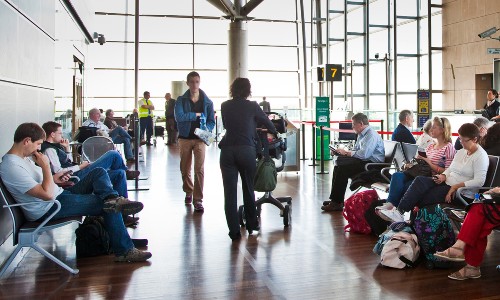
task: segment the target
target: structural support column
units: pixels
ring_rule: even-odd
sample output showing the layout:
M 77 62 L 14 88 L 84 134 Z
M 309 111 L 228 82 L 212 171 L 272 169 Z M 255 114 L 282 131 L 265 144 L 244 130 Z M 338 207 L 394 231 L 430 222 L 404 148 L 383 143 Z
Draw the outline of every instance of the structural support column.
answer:
M 229 58 L 228 67 L 228 75 L 229 85 L 233 82 L 235 78 L 239 77 L 243 77 L 248 78 L 248 36 L 246 28 L 246 23 L 240 20 L 238 20 L 230 23 L 228 34 L 228 53 L 229 51 L 228 60 Z
M 139 90 L 138 92 L 138 81 L 139 59 L 139 22 L 140 18 L 139 13 L 140 12 L 139 5 L 139 0 L 136 0 L 135 3 L 135 32 L 134 49 L 135 47 L 134 56 L 134 93 L 135 95 L 134 100 L 135 102 L 134 107 L 137 108 Z
M 231 21 L 228 33 L 228 54 L 229 61 L 228 66 L 229 68 L 228 73 L 229 85 L 233 82 L 236 77 L 248 77 L 248 66 L 247 62 L 248 44 L 248 39 L 245 20 L 248 20 L 248 14 L 260 4 L 264 0 L 248 0 L 244 6 L 242 0 L 234 0 L 234 4 L 229 0 L 206 0 L 227 15 L 226 18 L 230 19 Z

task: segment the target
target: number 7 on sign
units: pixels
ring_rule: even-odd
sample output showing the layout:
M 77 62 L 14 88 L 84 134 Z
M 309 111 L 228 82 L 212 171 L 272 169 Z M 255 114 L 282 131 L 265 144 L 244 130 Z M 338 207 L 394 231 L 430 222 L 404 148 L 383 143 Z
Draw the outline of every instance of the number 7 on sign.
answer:
M 331 78 L 333 79 L 334 78 L 337 71 L 337 69 L 335 68 L 331 68 L 332 73 Z

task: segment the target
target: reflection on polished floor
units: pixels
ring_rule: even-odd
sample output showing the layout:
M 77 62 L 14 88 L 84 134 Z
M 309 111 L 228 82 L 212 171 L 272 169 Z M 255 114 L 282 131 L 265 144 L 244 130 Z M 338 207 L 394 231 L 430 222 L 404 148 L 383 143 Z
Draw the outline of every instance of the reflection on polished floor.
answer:
M 192 208 L 184 205 L 180 178 L 178 148 L 163 146 L 160 139 L 157 147 L 144 148 L 146 159 L 140 166 L 141 173 L 150 179 L 139 183 L 150 187 L 150 191 L 132 192 L 129 198 L 141 200 L 145 205 L 138 228 L 129 230 L 133 237 L 150 239 L 149 251 L 154 254 L 149 262 L 137 264 L 114 263 L 112 255 L 75 260 L 73 228 L 62 228 L 53 232 L 54 243 L 46 244 L 49 250 L 80 269 L 80 274 L 73 276 L 34 251 L 22 252 L 24 256 L 15 263 L 4 279 L 0 280 L 0 299 L 37 299 L 274 299 L 441 299 L 449 296 L 458 299 L 500 299 L 500 275 L 494 268 L 500 261 L 498 232 L 492 234 L 482 269 L 483 278 L 459 282 L 448 279 L 447 274 L 452 270 L 427 270 L 422 264 L 414 269 L 398 270 L 381 267 L 378 263 L 379 257 L 371 252 L 377 238 L 370 236 L 344 233 L 344 220 L 341 213 L 322 213 L 319 207 L 329 194 L 331 175 L 318 175 L 305 162 L 299 175 L 295 172 L 281 173 L 275 195 L 289 195 L 293 197 L 292 227 L 284 228 L 277 207 L 263 205 L 260 234 L 249 236 L 243 230 L 241 242 L 232 243 L 228 236 L 224 215 L 222 182 L 218 162 L 218 149 L 213 146 L 207 149 L 205 185 L 204 213 L 195 213 Z M 41 241 L 52 241 L 42 236 Z

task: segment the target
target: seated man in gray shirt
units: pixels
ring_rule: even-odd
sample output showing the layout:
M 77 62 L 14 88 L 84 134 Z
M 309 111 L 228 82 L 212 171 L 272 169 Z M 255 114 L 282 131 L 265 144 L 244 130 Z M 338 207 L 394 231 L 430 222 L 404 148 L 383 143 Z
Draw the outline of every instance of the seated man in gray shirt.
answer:
M 352 117 L 352 122 L 353 130 L 358 134 L 358 138 L 352 151 L 341 149 L 336 150 L 338 155 L 337 163 L 333 171 L 331 193 L 328 201 L 320 208 L 325 211 L 343 211 L 345 191 L 347 187 L 348 179 L 353 176 L 364 171 L 365 164 L 372 162 L 384 162 L 385 157 L 385 153 L 383 141 L 378 133 L 374 129 L 370 127 L 367 116 L 359 112 Z
M 64 190 L 55 184 L 69 180 L 69 175 L 62 172 L 52 175 L 49 159 L 43 154 L 38 152 L 45 137 L 45 132 L 40 126 L 34 123 L 22 123 L 16 130 L 14 136 L 14 143 L 10 150 L 4 155 L 0 164 L 0 175 L 7 189 L 18 203 L 33 203 L 21 207 L 26 218 L 30 221 L 42 221 L 55 211 L 56 206 L 47 200 L 57 199 L 61 204 L 61 208 L 53 218 L 54 220 L 72 216 L 102 215 L 104 217 L 105 229 L 109 233 L 112 250 L 116 256 L 115 261 L 122 262 L 134 262 L 145 261 L 151 257 L 151 253 L 136 249 L 123 223 L 122 214 L 133 214 L 142 210 L 143 204 L 136 201 L 131 201 L 121 196 L 114 190 L 107 172 L 102 168 L 96 168 L 76 184 Z

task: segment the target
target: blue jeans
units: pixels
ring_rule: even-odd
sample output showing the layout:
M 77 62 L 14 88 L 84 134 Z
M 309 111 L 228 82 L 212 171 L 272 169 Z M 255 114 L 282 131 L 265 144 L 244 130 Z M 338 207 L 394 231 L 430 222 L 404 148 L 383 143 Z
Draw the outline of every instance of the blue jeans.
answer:
M 111 247 L 116 256 L 124 254 L 133 248 L 133 244 L 124 224 L 121 213 L 103 213 L 103 204 L 105 199 L 118 195 L 117 191 L 113 190 L 112 184 L 107 172 L 102 168 L 96 168 L 75 185 L 67 189 L 56 198 L 61 204 L 61 210 L 55 215 L 53 219 L 59 219 L 72 216 L 96 216 L 103 215 L 106 229 L 109 235 Z M 52 208 L 47 214 L 53 212 Z
M 116 150 L 112 150 L 107 152 L 103 155 L 97 160 L 85 168 L 74 173 L 74 175 L 78 177 L 81 180 L 89 174 L 96 168 L 102 168 L 108 171 L 109 177 L 113 185 L 114 190 L 118 192 L 118 194 L 124 197 L 128 197 L 126 178 L 125 172 L 127 169 L 120 154 Z
M 110 137 L 113 141 L 113 143 L 118 144 L 124 143 L 124 148 L 126 160 L 134 157 L 131 146 L 131 140 L 132 138 L 124 128 L 120 126 L 118 126 L 109 133 Z
M 434 204 L 445 203 L 445 197 L 449 191 L 451 187 L 444 182 L 440 184 L 435 183 L 431 177 L 417 176 L 406 192 L 402 198 L 398 207 L 398 211 L 404 212 L 411 211 L 415 206 L 420 207 Z
M 389 190 L 387 201 L 394 205 L 396 207 L 398 206 L 402 197 L 408 189 L 413 181 L 413 177 L 407 176 L 402 172 L 397 172 L 392 175 Z

